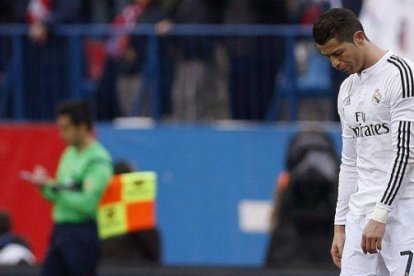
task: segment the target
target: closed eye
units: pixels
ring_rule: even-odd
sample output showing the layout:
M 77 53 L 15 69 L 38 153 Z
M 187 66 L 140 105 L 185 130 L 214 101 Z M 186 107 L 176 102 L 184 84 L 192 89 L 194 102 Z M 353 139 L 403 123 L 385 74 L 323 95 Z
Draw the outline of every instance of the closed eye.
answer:
M 331 54 L 333 55 L 331 56 L 338 57 L 344 52 L 342 51 L 337 51 Z

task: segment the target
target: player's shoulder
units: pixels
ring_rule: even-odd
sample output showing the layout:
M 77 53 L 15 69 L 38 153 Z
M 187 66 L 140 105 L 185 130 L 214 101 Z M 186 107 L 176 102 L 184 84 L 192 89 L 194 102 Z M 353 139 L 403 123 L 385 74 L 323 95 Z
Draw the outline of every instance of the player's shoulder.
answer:
M 353 74 L 349 76 L 341 83 L 339 91 L 337 100 L 338 108 L 340 108 L 344 106 L 348 102 L 349 102 L 352 92 L 352 85 L 354 80 L 355 74 Z
M 398 56 L 399 55 L 391 54 L 387 59 L 387 68 L 386 73 L 388 73 L 384 75 L 385 84 L 391 94 L 399 93 L 400 94 L 402 90 L 402 98 L 411 97 L 414 95 L 412 90 L 410 87 L 412 86 L 414 79 L 413 80 L 414 72 L 414 63 L 412 60 Z
M 71 145 L 67 145 L 64 149 L 62 153 L 62 156 L 67 156 L 76 154 L 76 150 L 77 151 L 75 146 Z
M 351 74 L 341 83 L 339 91 L 339 97 L 346 96 L 348 96 L 349 92 L 352 88 L 352 84 L 354 80 L 355 74 Z
M 389 57 L 388 57 L 386 61 L 387 61 L 387 73 L 391 76 L 401 76 L 406 77 L 404 76 L 411 77 L 412 79 L 414 68 L 414 62 L 411 60 L 407 58 L 402 57 L 398 55 L 391 53 Z
M 390 57 L 387 59 L 390 61 L 401 61 L 409 66 L 412 67 L 414 66 L 414 61 L 406 57 L 403 57 L 403 56 L 392 53 L 391 53 Z M 401 65 L 401 62 L 399 62 L 400 63 Z
M 90 156 L 90 158 L 95 159 L 97 158 L 106 160 L 110 161 L 111 159 L 109 152 L 107 150 L 100 142 L 96 141 L 91 145 Z

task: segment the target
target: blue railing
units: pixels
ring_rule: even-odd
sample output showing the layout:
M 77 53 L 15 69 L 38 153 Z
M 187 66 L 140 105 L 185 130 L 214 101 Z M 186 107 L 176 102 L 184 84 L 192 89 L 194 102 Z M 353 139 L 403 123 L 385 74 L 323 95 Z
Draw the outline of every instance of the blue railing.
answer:
M 2 25 L 0 31 L 0 118 L 9 118 L 19 120 L 53 119 L 54 106 L 57 102 L 66 99 L 86 98 L 96 103 L 96 98 L 100 96 L 101 81 L 90 79 L 85 72 L 86 60 L 84 42 L 89 39 L 97 39 L 103 41 L 108 38 L 126 34 L 133 37 L 144 37 L 146 41 L 141 73 L 142 80 L 141 89 L 150 91 L 150 116 L 158 121 L 162 119 L 165 111 L 166 86 L 166 78 L 171 76 L 171 71 L 166 75 L 164 71 L 165 62 L 171 61 L 175 56 L 171 55 L 167 57 L 163 54 L 167 49 L 172 49 L 184 41 L 176 42 L 181 38 L 206 39 L 207 42 L 214 39 L 226 45 L 236 39 L 240 39 L 238 46 L 254 48 L 259 43 L 254 39 L 261 38 L 280 39 L 268 45 L 276 47 L 275 52 L 283 48 L 283 60 L 268 60 L 264 57 L 255 56 L 261 49 L 256 49 L 247 62 L 241 64 L 240 71 L 246 65 L 260 69 L 253 75 L 247 75 L 250 94 L 245 97 L 241 113 L 247 113 L 246 109 L 251 109 L 251 118 L 247 114 L 245 119 L 258 119 L 271 121 L 280 119 L 280 108 L 283 103 L 287 103 L 289 120 L 296 120 L 298 112 L 298 100 L 305 95 L 328 96 L 329 86 L 318 86 L 310 93 L 304 93 L 298 85 L 298 73 L 294 48 L 298 39 L 310 39 L 311 31 L 309 27 L 293 26 L 229 25 L 175 25 L 166 35 L 158 35 L 153 25 L 141 25 L 127 32 L 123 29 L 107 25 L 81 25 L 59 26 L 53 30 L 54 40 L 47 45 L 35 45 L 27 39 L 28 28 L 24 25 Z M 277 75 L 273 76 L 273 85 L 269 88 L 254 88 L 261 86 L 261 68 L 267 69 L 265 63 L 282 68 Z M 239 78 L 229 85 L 228 90 L 234 89 L 233 94 L 237 93 Z M 136 103 L 130 115 L 139 115 L 140 111 Z M 326 74 L 326 67 L 316 69 L 318 74 Z M 191 51 L 205 51 L 191 48 L 193 41 L 187 41 Z M 263 91 L 270 91 L 271 95 L 264 96 L 259 94 Z M 233 101 L 229 105 L 236 108 L 238 104 Z M 226 47 L 228 56 L 233 53 Z M 258 117 L 253 113 L 264 113 Z M 262 46 L 268 42 L 262 40 Z M 229 115 L 230 119 L 237 115 Z M 269 59 L 276 58 L 273 54 Z M 163 41 L 170 39 L 167 44 Z M 251 99 L 250 103 L 245 99 Z M 235 84 L 236 88 L 230 87 Z M 256 99 L 262 97 L 261 101 Z

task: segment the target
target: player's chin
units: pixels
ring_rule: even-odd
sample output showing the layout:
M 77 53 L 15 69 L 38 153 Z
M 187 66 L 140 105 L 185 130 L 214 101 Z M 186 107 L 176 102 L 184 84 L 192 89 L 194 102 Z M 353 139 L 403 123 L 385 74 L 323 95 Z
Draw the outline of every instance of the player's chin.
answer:
M 344 68 L 340 68 L 343 70 L 339 70 L 342 72 L 350 75 L 356 73 L 354 66 L 350 65 L 346 65 Z
M 356 73 L 354 69 L 351 67 L 347 69 L 341 72 L 348 74 L 349 75 Z

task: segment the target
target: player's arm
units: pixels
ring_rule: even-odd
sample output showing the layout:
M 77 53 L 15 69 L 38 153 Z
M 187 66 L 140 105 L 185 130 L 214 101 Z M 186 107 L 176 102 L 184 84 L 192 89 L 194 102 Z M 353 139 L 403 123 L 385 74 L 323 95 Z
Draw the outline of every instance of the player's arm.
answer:
M 346 217 L 349 211 L 349 201 L 350 197 L 356 190 L 357 179 L 356 164 L 356 140 L 354 137 L 351 127 L 345 122 L 343 111 L 343 104 L 339 96 L 338 103 L 338 111 L 341 119 L 342 133 L 342 144 L 341 163 L 339 176 L 338 195 L 335 217 L 335 225 L 334 236 L 331 249 L 331 253 L 334 264 L 338 267 L 341 267 L 341 261 L 345 238 L 345 229 Z
M 347 215 L 349 211 L 349 200 L 351 195 L 356 191 L 357 183 L 357 175 L 356 166 L 357 162 L 356 143 L 356 139 L 351 127 L 346 121 L 345 114 L 346 105 L 349 99 L 348 97 L 344 99 L 344 95 L 348 95 L 351 84 L 347 80 L 342 84 L 338 98 L 338 112 L 340 119 L 342 131 L 342 141 L 341 162 L 339 176 L 338 191 L 338 195 L 335 218 L 335 225 L 345 225 Z
M 64 163 L 65 156 L 68 154 L 69 148 L 66 148 L 60 157 L 56 174 L 56 179 L 52 179 L 46 184 L 48 185 L 40 185 L 39 188 L 42 195 L 45 199 L 53 203 L 55 203 L 58 196 L 58 192 L 61 185 L 57 180 L 57 176 L 64 170 L 65 170 Z
M 412 77 L 407 78 L 403 71 L 402 76 L 399 74 L 394 76 L 390 84 L 390 91 L 389 96 L 391 119 L 391 124 L 393 151 L 393 157 L 388 176 L 386 188 L 377 203 L 372 216 L 373 219 L 379 222 L 386 223 L 389 213 L 394 202 L 398 199 L 399 195 L 409 181 L 406 173 L 411 170 L 414 151 L 414 139 L 413 135 L 414 121 L 414 85 Z M 413 72 L 410 68 L 408 72 Z
M 356 164 L 356 160 L 357 156 L 356 151 L 356 140 L 353 135 L 352 130 L 344 121 L 345 120 L 341 119 L 342 131 L 342 146 L 341 161 L 339 177 L 338 193 L 338 197 L 336 209 L 335 220 L 335 225 L 345 225 L 347 213 L 349 212 L 349 201 L 350 197 L 356 190 L 357 179 Z
M 110 161 L 102 161 L 100 162 L 95 162 L 88 167 L 83 184 L 82 190 L 78 191 L 62 190 L 56 193 L 57 199 L 59 203 L 73 210 L 75 210 L 87 216 L 94 218 L 96 211 L 97 206 L 104 190 L 110 179 L 112 175 L 112 166 Z
M 391 126 L 393 150 L 393 157 L 386 182 L 386 187 L 375 207 L 370 220 L 364 231 L 361 245 L 364 252 L 376 253 L 377 249 L 381 249 L 381 244 L 385 229 L 386 222 L 392 207 L 409 181 L 407 173 L 412 167 L 413 150 L 414 104 L 414 85 L 412 76 L 413 74 L 412 70 L 405 61 L 390 58 L 392 63 L 398 68 L 399 74 L 395 74 L 390 80 L 386 96 L 390 106 L 391 120 Z
M 55 184 L 57 183 L 51 182 L 47 185 L 42 187 L 40 187 L 40 191 L 45 199 L 46 199 L 51 202 L 55 202 L 57 197 L 57 193 L 55 189 L 52 188 L 57 185 Z

